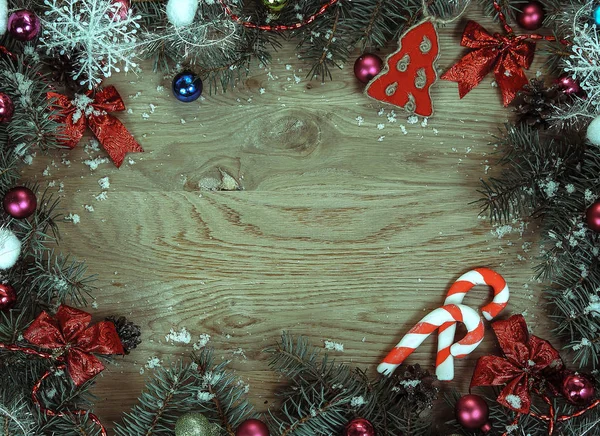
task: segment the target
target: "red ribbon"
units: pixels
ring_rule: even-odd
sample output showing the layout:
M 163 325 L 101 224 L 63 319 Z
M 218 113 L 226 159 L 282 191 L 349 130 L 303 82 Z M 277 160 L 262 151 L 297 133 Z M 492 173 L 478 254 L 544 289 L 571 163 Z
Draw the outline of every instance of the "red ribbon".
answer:
M 109 86 L 103 89 L 96 91 L 95 96 L 91 90 L 84 94 L 78 94 L 73 101 L 66 96 L 55 92 L 50 92 L 46 95 L 51 101 L 51 106 L 60 113 L 54 118 L 63 124 L 59 137 L 60 143 L 73 149 L 78 143 L 85 132 L 86 127 L 90 128 L 117 167 L 120 167 L 125 157 L 128 152 L 143 152 L 142 148 L 119 120 L 108 112 L 125 111 L 125 104 L 114 86 Z
M 536 336 L 529 334 L 525 320 L 522 315 L 515 315 L 507 320 L 494 322 L 492 326 L 505 357 L 493 356 L 483 356 L 478 361 L 471 382 L 471 387 L 505 385 L 497 399 L 500 404 L 519 413 L 529 413 L 531 404 L 531 391 L 535 389 L 550 376 L 561 372 L 564 366 L 558 351 L 548 342 Z
M 113 323 L 109 321 L 103 321 L 89 327 L 91 315 L 80 310 L 61 304 L 54 318 L 44 311 L 38 316 L 23 334 L 26 340 L 44 349 L 58 350 L 66 362 L 69 374 L 78 387 L 101 372 L 104 368 L 102 362 L 91 353 L 106 354 L 124 354 L 124 349 Z
M 479 84 L 486 75 L 493 70 L 496 81 L 501 91 L 504 105 L 505 107 L 516 97 L 517 93 L 528 81 L 523 69 L 528 69 L 533 61 L 535 49 L 535 43 L 531 41 L 526 41 L 527 36 L 503 35 L 496 33 L 492 35 L 485 28 L 473 21 L 469 21 L 464 30 L 461 42 L 462 46 L 474 49 L 466 55 L 440 78 L 446 80 L 458 82 L 459 95 L 462 99 L 466 94 Z

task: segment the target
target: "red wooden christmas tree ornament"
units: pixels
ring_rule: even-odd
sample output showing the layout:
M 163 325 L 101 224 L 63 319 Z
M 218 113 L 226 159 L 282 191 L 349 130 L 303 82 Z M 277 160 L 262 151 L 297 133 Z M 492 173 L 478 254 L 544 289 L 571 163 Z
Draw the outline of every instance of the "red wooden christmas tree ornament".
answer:
M 383 71 L 368 84 L 366 88 L 367 95 L 377 100 L 401 107 L 410 112 L 424 117 L 431 116 L 433 112 L 432 101 L 429 91 L 431 86 L 438 78 L 433 64 L 437 60 L 439 53 L 438 35 L 434 25 L 431 21 L 425 21 L 408 30 L 399 40 L 399 49 L 388 57 Z

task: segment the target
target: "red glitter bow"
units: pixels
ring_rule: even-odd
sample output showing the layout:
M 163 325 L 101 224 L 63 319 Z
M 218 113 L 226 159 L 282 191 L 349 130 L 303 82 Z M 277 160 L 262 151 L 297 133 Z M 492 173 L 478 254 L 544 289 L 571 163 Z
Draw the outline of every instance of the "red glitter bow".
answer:
M 479 24 L 473 21 L 469 21 L 466 26 L 461 41 L 462 46 L 474 49 L 466 55 L 440 78 L 446 80 L 458 82 L 459 95 L 461 99 L 478 84 L 489 72 L 494 71 L 495 79 L 501 91 L 504 105 L 505 107 L 516 97 L 517 93 L 528 81 L 523 69 L 528 69 L 533 61 L 535 49 L 535 43 L 531 41 L 526 41 L 527 36 L 516 36 L 512 34 L 505 36 L 498 33 L 491 34 Z
M 83 136 L 86 126 L 90 128 L 117 167 L 120 167 L 125 157 L 128 152 L 143 152 L 142 148 L 119 120 L 108 112 L 125 111 L 125 104 L 114 86 L 109 86 L 98 91 L 93 96 L 93 91 L 89 91 L 85 94 L 77 94 L 74 100 L 70 100 L 67 96 L 50 91 L 47 96 L 51 101 L 51 106 L 60 113 L 55 118 L 63 124 L 60 142 L 70 148 L 74 148 Z
M 507 320 L 494 322 L 492 326 L 505 357 L 492 356 L 482 356 L 478 361 L 471 382 L 470 387 L 506 385 L 496 400 L 504 406 L 521 413 L 529 413 L 531 402 L 531 392 L 534 388 L 536 383 L 547 379 L 546 375 L 559 372 L 563 369 L 563 363 L 558 352 L 545 340 L 529 334 L 525 320 L 522 315 L 515 315 Z
M 59 350 L 66 361 L 68 371 L 75 384 L 79 386 L 92 378 L 104 369 L 102 362 L 91 353 L 108 354 L 124 354 L 123 346 L 112 322 L 103 321 L 89 327 L 91 315 L 80 310 L 61 304 L 54 318 L 47 313 L 43 311 L 33 322 L 23 334 L 24 338 L 33 344 L 45 349 Z

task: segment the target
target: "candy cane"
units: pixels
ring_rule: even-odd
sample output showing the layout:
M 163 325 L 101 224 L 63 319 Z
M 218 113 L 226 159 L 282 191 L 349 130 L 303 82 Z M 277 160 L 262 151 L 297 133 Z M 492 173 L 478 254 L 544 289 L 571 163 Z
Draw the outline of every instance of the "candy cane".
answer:
M 492 287 L 494 294 L 493 301 L 481 308 L 483 316 L 489 321 L 495 317 L 505 308 L 508 303 L 509 295 L 509 289 L 503 277 L 494 271 L 488 268 L 479 268 L 470 271 L 459 277 L 449 290 L 444 305 L 453 304 L 461 304 L 467 292 L 476 285 L 487 285 Z M 454 340 L 456 326 L 456 322 L 450 322 L 441 326 L 439 330 L 438 345 L 438 349 L 436 361 L 436 374 L 439 380 L 452 380 L 454 376 L 454 359 L 450 352 L 450 348 Z
M 436 309 L 428 314 L 407 333 L 390 353 L 386 357 L 378 367 L 378 372 L 386 375 L 390 375 L 429 335 L 438 329 L 445 323 L 463 322 L 468 330 L 467 335 L 461 340 L 450 347 L 450 352 L 453 356 L 458 358 L 463 357 L 470 353 L 480 344 L 483 339 L 484 333 L 484 326 L 480 317 L 476 311 L 467 306 L 460 304 L 450 304 Z

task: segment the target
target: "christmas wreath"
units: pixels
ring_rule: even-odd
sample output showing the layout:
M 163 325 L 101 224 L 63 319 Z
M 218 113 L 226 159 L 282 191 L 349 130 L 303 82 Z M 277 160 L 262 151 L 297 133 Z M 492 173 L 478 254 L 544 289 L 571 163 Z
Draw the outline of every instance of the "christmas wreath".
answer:
M 120 315 L 95 322 L 84 307 L 93 288 L 85 264 L 55 251 L 58 200 L 35 184 L 19 184 L 20 165 L 39 151 L 76 147 L 88 128 L 111 161 L 119 168 L 129 153 L 145 151 L 117 116 L 127 108 L 116 88 L 102 83 L 113 74 L 139 70 L 139 59 L 152 59 L 155 70 L 171 76 L 173 97 L 188 104 L 206 93 L 230 90 L 249 73 L 253 60 L 266 64 L 284 36 L 296 39 L 299 58 L 311 64 L 307 78 L 334 79 L 333 69 L 342 67 L 357 48 L 362 54 L 354 62 L 354 73 L 368 97 L 401 108 L 413 116 L 432 117 L 435 108 L 429 91 L 439 78 L 436 63 L 441 48 L 436 28 L 469 14 L 469 0 L 299 0 L 262 0 L 256 5 L 234 0 L 47 0 L 41 1 L 0 0 L 0 195 L 4 201 L 0 225 L 0 425 L 3 435 L 58 434 L 105 435 L 108 430 L 94 411 L 92 391 L 96 378 L 116 356 L 130 353 L 140 342 L 140 328 Z M 440 79 L 457 82 L 460 98 L 473 91 L 486 75 L 493 74 L 502 105 L 514 108 L 515 117 L 494 140 L 504 170 L 500 176 L 481 181 L 481 209 L 498 225 L 537 221 L 541 227 L 539 276 L 546 280 L 550 314 L 567 352 L 563 356 L 545 340 L 532 334 L 520 314 L 491 323 L 504 356 L 482 356 L 475 366 L 469 395 L 445 394 L 455 412 L 454 429 L 463 433 L 592 435 L 600 432 L 600 400 L 597 393 L 600 320 L 600 67 L 600 5 L 591 0 L 479 0 L 488 15 L 497 20 L 501 31 L 493 33 L 474 21 L 466 21 L 460 44 L 468 50 Z M 281 392 L 281 407 L 264 417 L 256 414 L 239 379 L 206 348 L 186 360 L 155 370 L 137 404 L 114 428 L 116 435 L 300 436 L 338 434 L 350 436 L 423 435 L 437 431 L 431 410 L 439 391 L 435 376 L 417 366 L 400 366 L 416 347 L 434 333 L 438 335 L 437 379 L 453 379 L 453 359 L 467 356 L 482 341 L 485 323 L 502 314 L 509 301 L 508 285 L 497 272 L 481 267 L 462 275 L 449 290 L 443 305 L 426 316 L 404 336 L 378 367 L 381 377 L 334 361 L 303 338 L 284 333 L 280 342 L 267 349 L 272 369 L 287 381 Z M 495 297 L 480 313 L 462 303 L 465 294 L 475 285 L 490 285 Z M 549 81 L 526 76 L 539 44 L 545 44 Z M 396 41 L 399 47 L 384 60 L 375 53 Z M 237 182 L 223 172 L 222 189 L 237 189 Z M 454 343 L 457 322 L 465 324 L 468 335 Z

